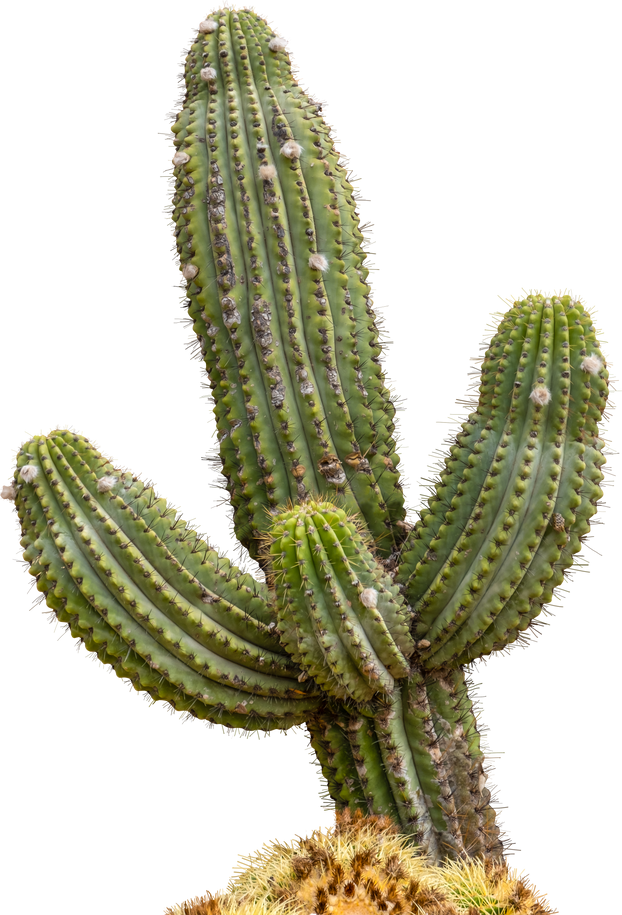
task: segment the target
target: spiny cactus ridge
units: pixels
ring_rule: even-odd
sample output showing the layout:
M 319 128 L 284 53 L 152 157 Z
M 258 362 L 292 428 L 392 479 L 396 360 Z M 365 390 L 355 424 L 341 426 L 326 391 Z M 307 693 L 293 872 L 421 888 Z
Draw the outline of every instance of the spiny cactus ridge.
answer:
M 503 857 L 465 666 L 488 653 L 505 649 L 531 627 L 578 552 L 601 495 L 603 444 L 597 428 L 607 401 L 607 370 L 590 317 L 575 298 L 531 295 L 513 303 L 483 357 L 479 400 L 451 446 L 434 492 L 414 527 L 406 522 L 394 436 L 394 408 L 386 386 L 353 192 L 318 106 L 295 81 L 284 42 L 253 12 L 220 10 L 202 23 L 185 62 L 186 95 L 175 123 L 173 222 L 190 315 L 213 391 L 222 469 L 232 504 L 236 536 L 267 574 L 264 586 L 223 559 L 138 478 L 115 469 L 85 438 L 62 430 L 32 438 L 19 451 L 14 481 L 2 494 L 16 500 L 26 559 L 49 606 L 98 657 L 155 699 L 224 726 L 268 730 L 305 723 L 336 808 L 389 817 L 432 860 Z

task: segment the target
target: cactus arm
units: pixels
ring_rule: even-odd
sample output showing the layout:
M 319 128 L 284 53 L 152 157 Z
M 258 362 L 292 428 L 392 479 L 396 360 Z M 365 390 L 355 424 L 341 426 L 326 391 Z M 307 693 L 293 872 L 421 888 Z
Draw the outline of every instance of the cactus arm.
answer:
M 181 541 L 182 526 L 174 517 L 166 519 L 157 511 L 161 506 L 119 473 L 110 474 L 110 466 L 84 439 L 66 432 L 29 441 L 18 457 L 17 503 L 25 533 L 26 556 L 36 575 L 45 572 L 38 585 L 53 594 L 50 605 L 57 610 L 59 600 L 78 629 L 92 630 L 94 642 L 103 632 L 102 644 L 110 656 L 119 657 L 106 648 L 106 640 L 121 638 L 138 681 L 154 686 L 158 679 L 168 683 L 183 704 L 196 710 L 199 716 L 251 728 L 291 726 L 302 721 L 318 702 L 295 678 L 298 671 L 276 643 L 268 626 L 251 615 L 262 602 L 259 588 L 254 592 L 241 574 L 237 608 L 229 599 L 237 574 L 225 561 L 219 571 L 206 561 L 197 576 L 186 573 L 160 537 Z M 200 549 L 193 537 L 196 556 L 214 552 Z M 37 476 L 25 480 L 24 467 Z M 227 629 L 219 617 L 233 620 Z M 112 505 L 120 519 L 107 511 Z
M 493 477 L 480 486 L 478 481 L 470 495 L 471 513 L 462 532 L 449 529 L 440 546 L 447 558 L 441 563 L 437 554 L 427 554 L 412 568 L 421 551 L 418 541 L 399 573 L 410 585 L 406 593 L 416 598 L 416 634 L 432 643 L 421 651 L 419 660 L 427 671 L 467 663 L 483 646 L 492 644 L 487 632 L 501 613 L 500 632 L 528 624 L 521 616 L 544 592 L 546 583 L 554 574 L 560 584 L 556 567 L 568 534 L 554 528 L 561 514 L 566 531 L 572 531 L 584 466 L 576 441 L 592 392 L 580 377 L 585 354 L 583 326 L 567 295 L 551 305 L 531 296 L 533 309 L 526 329 L 531 335 L 524 338 L 508 414 L 491 467 Z M 472 485 L 472 476 L 455 461 L 452 470 L 455 477 L 468 477 L 464 490 Z M 592 408 L 595 412 L 605 403 L 600 393 Z M 498 393 L 492 390 L 491 407 L 501 403 Z M 433 506 L 434 521 L 446 510 Z M 510 336 L 504 350 L 516 350 Z M 515 320 L 524 324 L 525 307 Z M 447 541 L 456 543 L 449 555 Z M 508 371 L 504 359 L 499 373 Z M 435 536 L 441 541 L 442 525 Z M 439 549 L 433 539 L 429 547 Z M 429 568 L 438 570 L 432 578 Z
M 373 695 L 374 690 L 359 672 L 360 658 L 353 658 L 348 650 L 352 644 L 346 633 L 343 642 L 340 636 L 340 627 L 335 618 L 334 600 L 324 599 L 325 584 L 319 577 L 313 559 L 312 548 L 303 518 L 295 515 L 286 526 L 294 551 L 294 567 L 300 571 L 296 581 L 291 583 L 296 590 L 293 595 L 293 602 L 289 602 L 289 589 L 276 587 L 279 598 L 279 628 L 285 644 L 293 644 L 291 627 L 303 634 L 301 642 L 306 634 L 304 648 L 308 650 L 300 655 L 299 663 L 328 694 L 345 699 L 351 697 L 358 701 L 364 701 Z M 306 625 L 307 618 L 312 626 Z M 288 580 L 282 584 L 291 585 Z
M 338 508 L 327 512 L 325 520 L 315 516 L 314 523 L 316 544 L 313 555 L 316 569 L 319 563 L 323 572 L 330 564 L 338 565 L 343 569 L 349 566 L 353 572 L 359 567 L 362 580 L 354 576 L 339 590 L 345 599 L 345 606 L 356 607 L 356 614 L 351 620 L 353 627 L 356 622 L 359 642 L 369 646 L 368 650 L 377 654 L 379 660 L 396 679 L 408 675 L 409 667 L 405 659 L 413 653 L 414 645 L 409 633 L 410 613 L 399 601 L 399 592 L 391 579 L 366 547 L 365 540 Z M 371 605 L 363 599 L 363 592 L 370 587 L 374 587 L 373 600 L 377 602 Z M 337 580 L 333 578 L 334 585 L 339 591 Z
M 370 553 L 363 537 L 347 514 L 330 503 L 309 501 L 277 515 L 268 541 L 278 604 L 279 630 L 284 644 L 292 656 L 326 692 L 337 698 L 366 702 L 378 691 L 392 692 L 396 678 L 407 676 L 410 668 L 407 658 L 415 648 L 408 631 L 409 614 L 401 604 L 398 589 Z
M 525 373 L 511 405 L 502 443 L 509 445 L 506 449 L 498 448 L 495 457 L 502 468 L 497 478 L 489 476 L 483 492 L 476 507 L 458 548 L 472 553 L 457 561 L 452 573 L 444 581 L 441 572 L 436 582 L 446 586 L 452 600 L 441 599 L 442 612 L 425 634 L 432 643 L 431 653 L 436 654 L 436 663 L 443 663 L 453 657 L 490 625 L 512 593 L 539 544 L 543 529 L 551 517 L 559 482 L 559 465 L 562 460 L 568 397 L 563 405 L 559 403 L 562 348 L 564 342 L 568 347 L 568 331 L 565 316 L 560 314 L 556 327 L 554 356 L 557 372 L 553 374 L 549 350 L 552 342 L 547 328 L 552 327 L 553 309 L 545 308 L 541 315 L 536 313 L 530 343 L 525 339 L 523 345 L 528 354 L 524 361 L 532 377 Z M 552 404 L 548 409 L 529 400 L 531 387 L 540 378 L 551 395 Z M 471 534 L 479 520 L 481 533 Z
M 407 580 L 408 595 L 418 602 L 423 594 L 430 593 L 430 599 L 437 598 L 439 609 L 443 609 L 455 592 L 439 577 L 454 553 L 458 554 L 445 577 L 450 584 L 460 584 L 467 577 L 468 559 L 485 542 L 484 538 L 497 516 L 497 502 L 505 494 L 511 481 L 517 458 L 517 445 L 513 440 L 529 435 L 524 414 L 528 413 L 530 385 L 519 382 L 518 397 L 513 410 L 508 410 L 508 401 L 497 396 L 498 402 L 491 418 L 481 427 L 484 416 L 480 419 L 479 439 L 473 444 L 473 453 L 459 469 L 455 495 L 450 507 L 455 510 L 447 518 L 442 506 L 439 513 L 445 521 L 412 573 L 410 569 L 412 561 L 407 553 L 399 573 L 400 580 Z M 532 350 L 523 358 L 518 359 L 528 337 L 529 314 L 524 308 L 505 347 L 519 363 L 518 371 L 533 374 L 539 332 L 532 333 Z M 435 619 L 434 609 L 426 605 L 421 609 L 424 617 L 423 625 Z M 506 389 L 510 392 L 508 400 L 514 399 L 513 384 L 516 374 L 507 380 Z M 460 542 L 467 536 L 476 539 L 473 546 Z M 507 370 L 502 363 L 498 373 L 507 376 Z M 460 454 L 457 459 L 462 463 L 466 456 Z M 483 382 L 486 376 L 488 367 L 484 365 Z M 419 530 L 415 530 L 412 540 L 416 539 Z M 482 504 L 484 494 L 487 499 L 487 505 Z M 492 351 L 498 348 L 493 341 Z M 508 319 L 514 324 L 513 315 Z M 484 518 L 484 506 L 488 510 Z

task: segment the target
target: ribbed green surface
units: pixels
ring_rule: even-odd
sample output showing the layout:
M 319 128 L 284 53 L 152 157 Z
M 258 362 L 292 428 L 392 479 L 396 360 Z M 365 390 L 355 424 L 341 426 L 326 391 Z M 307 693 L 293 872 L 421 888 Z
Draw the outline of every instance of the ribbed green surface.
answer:
M 292 657 L 331 696 L 363 703 L 379 692 L 392 692 L 395 678 L 407 677 L 410 667 L 407 658 L 415 648 L 408 631 L 410 615 L 404 606 L 398 588 L 370 552 L 368 544 L 346 512 L 330 503 L 310 501 L 276 515 L 270 534 L 270 557 L 278 604 L 278 625 L 282 643 Z
M 48 602 L 99 657 L 128 673 L 136 686 L 200 717 L 233 726 L 268 729 L 301 723 L 316 704 L 307 684 L 298 684 L 299 669 L 283 652 L 276 640 L 265 588 L 229 564 L 182 522 L 162 499 L 129 474 L 116 470 L 82 437 L 61 430 L 29 441 L 18 454 L 17 505 L 24 535 L 25 556 Z M 34 481 L 25 483 L 19 471 L 27 465 L 38 471 Z
M 286 51 L 268 49 L 274 35 L 262 19 L 250 12 L 221 11 L 212 15 L 219 27 L 212 34 L 199 33 L 186 61 L 186 100 L 174 126 L 176 151 L 174 212 L 178 250 L 188 283 L 189 309 L 201 346 L 214 395 L 223 467 L 234 508 L 236 536 L 257 556 L 256 534 L 266 528 L 266 508 L 309 494 L 340 493 L 349 509 L 361 512 L 382 554 L 390 554 L 402 537 L 404 510 L 393 437 L 393 409 L 378 360 L 380 349 L 366 279 L 358 220 L 350 186 L 318 108 L 296 85 Z M 302 148 L 300 155 L 282 155 L 293 140 Z M 325 272 L 309 263 L 313 255 L 325 257 Z M 260 177 L 260 166 L 272 167 L 273 177 Z M 207 67 L 216 72 L 214 80 L 200 78 Z
M 373 714 L 358 715 L 351 710 L 322 708 L 308 722 L 312 745 L 319 759 L 332 796 L 338 807 L 362 808 L 368 813 L 389 815 L 433 860 L 478 855 L 496 858 L 503 854 L 483 767 L 483 757 L 471 701 L 463 673 L 455 670 L 446 678 L 424 680 L 417 675 L 401 681 L 401 688 L 375 707 Z
M 589 317 L 569 296 L 550 299 L 531 296 L 517 303 L 504 318 L 484 357 L 478 409 L 467 420 L 447 460 L 435 494 L 405 546 L 398 576 L 416 612 L 415 636 L 431 644 L 421 649 L 421 662 L 426 669 L 464 664 L 514 641 L 546 604 L 578 549 L 600 494 L 602 443 L 595 430 L 607 398 L 607 373 Z M 581 366 L 592 353 L 603 362 L 596 376 Z

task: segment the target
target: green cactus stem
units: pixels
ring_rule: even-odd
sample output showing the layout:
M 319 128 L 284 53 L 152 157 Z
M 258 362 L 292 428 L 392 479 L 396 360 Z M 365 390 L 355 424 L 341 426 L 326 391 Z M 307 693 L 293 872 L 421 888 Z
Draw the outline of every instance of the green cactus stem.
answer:
M 373 714 L 357 714 L 343 708 L 339 714 L 324 707 L 308 723 L 313 746 L 338 809 L 361 810 L 366 813 L 387 815 L 434 860 L 472 856 L 497 858 L 503 854 L 489 789 L 485 787 L 484 757 L 464 673 L 458 670 L 442 678 L 425 679 L 416 673 L 400 681 L 400 689 L 376 704 Z
M 177 709 L 230 726 L 267 730 L 301 723 L 316 704 L 312 682 L 298 683 L 299 670 L 279 645 L 270 618 L 266 589 L 217 555 L 150 489 L 130 475 L 117 471 L 81 436 L 61 431 L 32 439 L 19 452 L 16 477 L 18 511 L 22 525 L 24 554 L 49 605 L 71 624 L 72 632 L 109 663 L 118 664 L 138 689 L 145 690 L 155 699 L 164 698 Z
M 278 515 L 271 530 L 269 555 L 276 588 L 280 639 L 291 656 L 331 696 L 363 703 L 379 692 L 392 692 L 395 679 L 407 677 L 410 669 L 407 657 L 413 653 L 414 644 L 408 630 L 411 614 L 406 611 L 398 588 L 370 552 L 370 546 L 344 511 L 331 504 L 310 500 Z
M 189 312 L 199 339 L 213 390 L 223 469 L 234 508 L 236 535 L 257 556 L 256 536 L 268 526 L 266 510 L 311 494 L 341 495 L 349 510 L 361 513 L 382 555 L 389 555 L 404 536 L 404 509 L 392 432 L 394 412 L 378 361 L 380 350 L 363 263 L 362 240 L 349 183 L 317 106 L 301 91 L 291 73 L 288 56 L 271 45 L 275 35 L 250 11 L 215 13 L 216 30 L 199 33 L 188 55 L 185 74 L 187 95 L 175 125 L 175 190 L 173 216 L 182 271 L 188 283 Z
M 566 296 L 553 300 L 531 295 L 509 310 L 484 356 L 478 409 L 470 415 L 448 456 L 436 492 L 404 546 L 398 578 L 416 613 L 415 635 L 426 644 L 419 657 L 424 669 L 460 666 L 514 642 L 551 599 L 553 588 L 560 584 L 601 497 L 603 443 L 596 431 L 607 400 L 607 370 L 590 320 L 579 303 Z

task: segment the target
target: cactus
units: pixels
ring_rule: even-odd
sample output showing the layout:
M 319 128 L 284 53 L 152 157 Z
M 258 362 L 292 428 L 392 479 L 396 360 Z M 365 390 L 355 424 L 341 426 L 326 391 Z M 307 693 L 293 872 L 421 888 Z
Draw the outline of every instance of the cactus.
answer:
M 175 123 L 173 222 L 188 308 L 212 388 L 222 470 L 230 498 L 236 537 L 265 571 L 265 585 L 232 566 L 136 477 L 118 470 L 80 435 L 61 430 L 30 439 L 19 452 L 13 481 L 2 495 L 15 499 L 26 560 L 49 607 L 85 645 L 137 689 L 191 715 L 230 727 L 265 731 L 305 724 L 336 809 L 386 817 L 433 861 L 476 858 L 495 863 L 503 858 L 469 686 L 468 664 L 523 639 L 573 562 L 601 497 L 603 446 L 597 427 L 607 400 L 607 369 L 588 313 L 570 296 L 529 295 L 513 302 L 483 358 L 478 402 L 451 446 L 432 497 L 414 526 L 407 522 L 394 435 L 394 410 L 379 359 L 381 352 L 353 191 L 317 105 L 298 87 L 283 43 L 254 12 L 221 10 L 202 22 L 186 61 L 186 97 Z
M 293 911 L 337 915 L 381 915 L 386 912 L 402 915 L 409 912 L 425 912 L 431 915 L 459 915 L 463 913 L 489 915 L 552 915 L 552 911 L 540 894 L 504 862 L 496 863 L 469 858 L 438 867 L 415 854 L 388 817 L 364 817 L 358 812 L 352 816 L 346 811 L 338 816 L 335 827 L 289 844 L 274 843 L 246 859 L 225 893 L 200 897 L 167 909 L 165 915 L 280 915 Z

